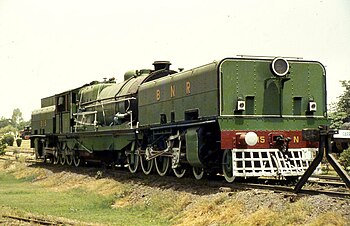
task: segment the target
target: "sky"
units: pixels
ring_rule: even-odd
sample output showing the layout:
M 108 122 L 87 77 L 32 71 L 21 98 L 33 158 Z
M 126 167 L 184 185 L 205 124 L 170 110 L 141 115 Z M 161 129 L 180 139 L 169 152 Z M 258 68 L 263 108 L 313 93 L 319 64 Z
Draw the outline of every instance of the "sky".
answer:
M 175 1 L 149 0 L 108 1 L 104 0 L 0 0 L 0 116 L 10 118 L 14 109 L 18 108 L 22 111 L 24 120 L 30 120 L 32 110 L 40 108 L 41 98 L 53 95 L 85 84 L 95 80 L 101 81 L 105 78 L 115 77 L 118 81 L 122 81 L 125 72 L 132 69 L 153 68 L 152 63 L 156 60 L 171 60 L 173 69 L 181 68 L 190 69 L 226 57 L 241 55 L 300 57 L 309 60 L 316 60 L 325 65 L 327 73 L 327 81 L 328 103 L 335 102 L 344 91 L 339 80 L 350 80 L 350 0 L 248 0 L 244 1 L 236 0 L 179 0 Z

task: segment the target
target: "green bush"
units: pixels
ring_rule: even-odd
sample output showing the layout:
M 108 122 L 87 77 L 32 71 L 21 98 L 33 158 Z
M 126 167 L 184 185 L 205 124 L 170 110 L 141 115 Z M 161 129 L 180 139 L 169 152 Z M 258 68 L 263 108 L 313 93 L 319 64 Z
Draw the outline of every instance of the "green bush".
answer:
M 2 127 L 0 129 L 0 136 L 1 136 L 8 133 L 16 133 L 17 129 L 11 125 L 6 125 L 8 126 Z
M 0 155 L 1 155 L 5 154 L 5 150 L 7 145 L 6 144 L 2 138 L 0 141 Z
M 4 140 L 4 144 L 5 143 L 9 146 L 13 146 L 14 140 L 15 140 L 13 135 L 11 134 L 5 134 L 2 139 Z
M 21 138 L 17 138 L 16 141 L 17 147 L 20 147 L 22 143 L 22 139 Z
M 349 166 L 350 168 L 350 148 L 349 148 L 345 150 L 340 154 L 339 161 L 339 162 L 346 170 Z

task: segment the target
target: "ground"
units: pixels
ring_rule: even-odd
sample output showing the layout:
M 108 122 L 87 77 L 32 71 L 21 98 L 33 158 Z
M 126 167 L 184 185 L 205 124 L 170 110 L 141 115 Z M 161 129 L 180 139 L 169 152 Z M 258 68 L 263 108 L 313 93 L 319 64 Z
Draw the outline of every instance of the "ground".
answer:
M 132 175 L 126 170 L 113 170 L 94 167 L 86 167 L 74 168 L 66 166 L 56 166 L 40 163 L 26 163 L 21 157 L 18 161 L 0 160 L 0 192 L 0 224 L 11 225 L 19 225 L 18 221 L 12 220 L 6 217 L 7 215 L 32 216 L 48 220 L 59 220 L 65 224 L 84 225 L 216 225 L 350 225 L 350 200 L 320 195 L 309 196 L 255 189 L 234 190 L 223 187 L 210 186 L 217 181 L 197 181 L 192 178 L 184 178 L 180 179 L 170 176 L 161 177 L 156 175 L 145 176 L 141 173 Z M 25 225 L 30 223 L 21 222 Z

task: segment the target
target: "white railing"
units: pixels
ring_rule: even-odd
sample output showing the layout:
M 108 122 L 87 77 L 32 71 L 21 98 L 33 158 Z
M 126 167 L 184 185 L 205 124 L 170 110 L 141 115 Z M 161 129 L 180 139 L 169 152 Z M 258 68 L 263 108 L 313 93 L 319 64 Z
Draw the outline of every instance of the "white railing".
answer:
M 82 112 L 74 113 L 73 116 L 76 116 L 76 120 L 75 121 L 76 123 L 74 127 L 74 131 L 76 132 L 78 127 L 85 126 L 97 126 L 97 111 L 85 111 L 87 112 Z M 87 118 L 86 115 L 94 115 L 94 120 L 91 124 L 91 122 L 86 122 Z M 79 115 L 80 116 L 82 117 L 80 121 L 79 119 Z

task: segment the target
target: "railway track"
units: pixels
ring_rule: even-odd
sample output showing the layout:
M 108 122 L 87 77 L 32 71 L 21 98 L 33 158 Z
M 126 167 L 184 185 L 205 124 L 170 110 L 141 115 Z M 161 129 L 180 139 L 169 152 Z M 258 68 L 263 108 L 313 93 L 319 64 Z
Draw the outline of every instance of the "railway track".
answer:
M 198 187 L 207 186 L 216 189 L 226 191 L 250 189 L 260 189 L 288 193 L 292 196 L 295 196 L 294 185 L 284 180 L 270 179 L 258 179 L 253 182 L 245 181 L 236 181 L 232 183 L 227 183 L 221 175 L 217 175 L 213 180 L 202 180 L 198 181 L 194 179 L 195 183 L 200 185 Z M 322 194 L 333 197 L 346 198 L 350 198 L 350 193 L 343 182 L 341 182 L 340 178 L 335 176 L 321 175 L 313 175 L 307 183 L 313 186 L 308 186 L 316 189 L 302 189 L 298 194 L 307 195 L 318 195 Z M 129 171 L 125 170 L 103 170 L 103 168 L 98 168 L 105 172 L 103 173 L 103 177 L 111 177 L 119 180 L 122 177 L 130 178 L 131 175 Z M 183 181 L 169 176 L 161 177 L 157 175 L 143 175 L 141 172 L 133 175 L 141 180 L 149 179 L 150 177 L 161 178 L 169 178 L 166 180 L 173 180 L 176 184 L 180 184 L 182 186 Z M 79 167 L 79 168 L 57 165 L 55 165 L 55 169 L 68 170 L 74 172 L 82 173 L 87 167 Z M 39 160 L 31 159 L 25 159 L 26 163 L 33 164 L 39 167 L 44 167 L 49 168 L 54 167 L 50 164 L 46 164 Z M 2 156 L 0 159 L 15 161 L 18 161 L 14 158 L 9 156 Z
M 256 189 L 262 189 L 269 190 L 277 192 L 284 192 L 289 193 L 292 195 L 297 195 L 294 190 L 294 186 L 274 185 L 255 183 L 249 183 L 240 182 L 231 184 L 225 187 L 229 187 L 237 189 L 237 188 Z M 319 190 L 307 189 L 303 189 L 297 194 L 308 195 L 321 195 L 321 194 L 333 197 L 344 198 L 350 198 L 350 193 L 348 192 L 343 192 L 328 190 L 323 190 L 317 189 Z
M 346 187 L 346 184 L 342 181 L 340 177 L 331 175 L 313 175 L 309 178 L 308 182 L 314 184 L 325 185 L 329 185 L 337 187 Z
M 141 172 L 132 175 L 139 178 L 141 182 L 147 179 L 153 178 L 150 182 L 154 181 L 165 180 L 168 182 L 172 182 L 177 185 L 184 186 L 189 186 L 194 189 L 202 187 L 211 187 L 212 189 L 216 189 L 220 191 L 225 191 L 227 187 L 229 191 L 239 190 L 258 189 L 289 193 L 290 196 L 295 196 L 297 195 L 294 190 L 295 183 L 291 183 L 287 181 L 283 180 L 271 179 L 268 180 L 264 179 L 258 179 L 254 182 L 244 181 L 236 181 L 232 183 L 227 183 L 222 175 L 218 175 L 211 179 L 195 180 L 193 177 L 193 184 L 188 184 L 188 181 L 184 181 L 173 176 L 167 176 L 161 177 L 157 175 L 145 175 Z M 350 198 L 350 191 L 346 188 L 344 183 L 339 182 L 339 184 L 335 185 L 330 182 L 329 183 L 323 182 L 325 183 L 317 183 L 316 190 L 312 189 L 303 189 L 297 194 L 306 195 L 319 195 L 323 194 L 328 196 L 342 198 Z M 102 177 L 110 177 L 114 178 L 118 180 L 122 177 L 130 178 L 130 172 L 126 170 L 117 170 L 113 171 L 105 170 Z M 73 172 L 78 171 L 79 168 L 70 167 Z M 310 185 L 316 184 L 315 182 L 311 182 Z M 62 166 L 65 170 L 68 168 Z M 307 186 L 310 187 L 315 187 L 313 186 Z
M 21 225 L 25 222 L 31 225 L 33 224 L 38 225 L 74 225 L 74 224 L 66 222 L 58 221 L 57 220 L 53 221 L 42 218 L 34 217 L 29 217 L 10 215 L 2 215 L 2 218 L 7 219 L 13 220 L 14 221 L 20 225 Z M 1 222 L 4 223 L 6 226 L 7 222 L 6 222 Z
M 333 175 L 312 175 L 311 178 L 314 178 L 322 180 L 323 178 L 323 180 L 336 181 L 341 181 L 341 178 L 339 176 Z

